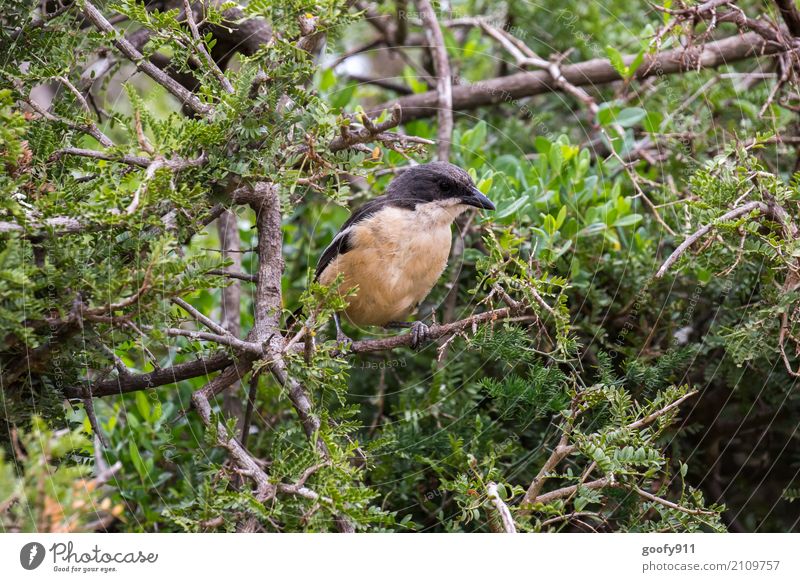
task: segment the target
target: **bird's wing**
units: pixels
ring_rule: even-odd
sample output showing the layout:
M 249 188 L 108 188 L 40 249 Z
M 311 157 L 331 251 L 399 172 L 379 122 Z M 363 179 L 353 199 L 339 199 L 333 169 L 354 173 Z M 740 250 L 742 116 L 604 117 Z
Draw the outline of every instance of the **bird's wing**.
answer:
M 323 252 L 318 262 L 315 273 L 315 277 L 317 280 L 327 266 L 338 256 L 346 253 L 352 250 L 352 229 L 360 222 L 373 215 L 384 208 L 388 206 L 394 205 L 394 201 L 382 196 L 369 201 L 357 209 L 342 226 L 340 230 L 329 245 Z

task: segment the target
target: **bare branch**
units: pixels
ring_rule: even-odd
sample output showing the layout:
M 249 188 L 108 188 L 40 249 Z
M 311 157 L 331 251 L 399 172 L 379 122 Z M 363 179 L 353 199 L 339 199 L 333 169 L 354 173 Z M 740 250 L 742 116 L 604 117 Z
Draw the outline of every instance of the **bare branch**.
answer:
M 89 135 L 95 139 L 105 147 L 114 147 L 113 141 L 98 128 L 94 123 L 90 121 L 85 124 L 82 124 L 54 114 L 37 103 L 33 98 L 29 96 L 23 100 L 37 113 L 46 119 L 54 122 L 61 123 L 75 130 Z M 22 88 L 20 83 L 15 80 L 14 84 L 21 93 Z M 68 87 L 75 88 L 67 81 Z M 62 82 L 67 80 L 62 77 Z
M 238 227 L 238 220 L 236 214 L 230 210 L 223 213 L 217 221 L 217 227 L 221 248 L 225 249 L 222 254 L 222 259 L 232 262 L 232 268 L 237 272 L 241 271 L 242 265 L 241 243 Z M 241 336 L 241 282 L 233 277 L 231 282 L 221 289 L 221 328 L 235 337 Z M 236 418 L 245 440 L 246 421 L 239 392 L 240 384 L 234 383 L 225 393 L 223 399 L 223 409 L 228 417 Z M 250 382 L 257 381 L 258 374 L 254 374 Z M 251 412 L 252 402 L 248 399 L 247 407 Z
M 56 151 L 51 157 L 51 159 L 57 159 L 63 155 L 72 155 L 122 163 L 125 164 L 147 168 L 153 160 L 145 157 L 132 155 L 124 155 L 120 156 L 94 150 L 70 147 Z
M 785 49 L 768 42 L 757 32 L 748 32 L 705 44 L 702 48 L 691 50 L 681 48 L 660 52 L 646 57 L 634 77 L 640 80 L 650 77 L 711 68 L 758 56 L 774 54 Z M 453 87 L 453 110 L 464 110 L 512 101 L 557 90 L 554 86 L 550 72 L 545 70 L 519 73 L 470 84 L 457 85 Z M 561 66 L 560 71 L 566 81 L 574 86 L 597 85 L 618 81 L 623 79 L 607 59 L 594 59 L 572 65 Z M 438 115 L 439 97 L 437 90 L 424 93 L 404 97 L 379 105 L 369 113 L 373 116 L 397 103 L 402 106 L 403 122 Z M 624 56 L 624 62 L 629 65 L 634 60 L 635 55 Z
M 251 478 L 256 486 L 256 498 L 262 502 L 273 497 L 277 491 L 277 487 L 269 482 L 269 477 L 266 473 L 250 454 L 235 437 L 229 435 L 227 429 L 221 422 L 216 425 L 217 443 L 227 450 L 230 457 L 241 469 L 241 473 Z M 193 393 L 192 403 L 206 425 L 210 427 L 214 424 L 211 409 L 205 389 Z
M 479 27 L 487 34 L 500 43 L 506 51 L 514 57 L 517 65 L 521 67 L 532 66 L 545 69 L 549 67 L 550 62 L 540 57 L 526 45 L 506 31 L 495 27 L 484 19 L 478 18 L 474 19 L 469 19 L 474 21 L 474 25 Z
M 682 506 L 662 498 L 643 490 L 637 486 L 633 486 L 632 488 L 637 494 L 646 499 L 653 502 L 658 503 L 666 507 L 673 509 L 692 515 L 716 515 L 715 511 L 704 510 L 700 509 L 693 509 Z
M 575 450 L 575 445 L 568 445 L 568 434 L 563 434 L 558 444 L 535 477 L 532 481 L 521 503 L 523 504 L 532 503 L 537 499 L 546 480 L 551 472 L 554 471 L 558 464 Z
M 214 332 L 222 336 L 233 335 L 227 330 L 212 320 L 201 313 L 189 303 L 180 298 L 174 298 L 172 302 L 179 306 L 201 323 L 206 326 Z
M 478 324 L 508 319 L 518 314 L 510 308 L 502 308 L 477 314 L 472 316 L 449 324 L 435 325 L 430 326 L 430 339 L 434 340 L 464 331 L 471 328 L 476 328 Z M 355 341 L 349 350 L 353 353 L 359 353 L 388 350 L 410 345 L 412 340 L 410 332 L 385 338 Z
M 162 159 L 158 159 L 150 163 L 146 170 L 145 175 L 135 192 L 131 202 L 124 212 L 125 216 L 130 216 L 137 210 L 140 203 L 141 196 L 147 188 L 150 181 L 154 178 L 157 171 L 165 166 L 165 161 Z M 119 212 L 115 209 L 113 209 L 114 214 Z
M 786 24 L 789 31 L 794 37 L 800 37 L 800 14 L 794 0 L 775 0 L 775 2 L 783 19 Z
M 216 334 L 194 330 L 186 330 L 178 328 L 168 328 L 162 331 L 171 337 L 185 337 L 194 340 L 199 340 L 212 342 L 221 345 L 225 345 L 244 353 L 248 353 L 256 355 L 264 355 L 264 350 L 263 346 L 257 343 L 239 339 L 225 332 L 225 335 Z M 150 330 L 150 327 L 144 327 L 145 330 Z
M 208 375 L 230 366 L 234 363 L 233 357 L 224 352 L 220 352 L 209 357 L 195 360 L 141 374 L 121 375 L 115 378 L 94 383 L 91 389 L 92 397 L 98 397 L 123 394 L 177 383 L 181 381 Z M 77 387 L 67 387 L 64 392 L 66 398 L 73 399 L 82 397 L 82 389 Z
M 438 160 L 443 161 L 449 160 L 453 129 L 453 94 L 451 70 L 444 40 L 436 15 L 430 0 L 417 0 L 417 5 L 423 21 L 423 26 L 429 47 L 433 54 L 433 60 L 437 78 L 437 109 L 438 129 L 437 137 L 438 145 Z
M 240 280 L 252 282 L 256 282 L 257 276 L 246 273 L 227 270 L 217 269 L 213 269 L 206 272 L 210 275 L 222 276 Z
M 52 230 L 56 231 L 56 235 L 71 234 L 77 233 L 84 230 L 88 227 L 76 219 L 69 217 L 54 217 L 37 222 L 31 222 L 24 226 L 11 222 L 0 221 L 0 233 L 15 232 L 23 233 L 27 230 Z
M 758 201 L 752 201 L 728 212 L 723 215 L 713 223 L 705 225 L 699 229 L 678 246 L 662 265 L 656 273 L 656 278 L 660 278 L 664 276 L 669 269 L 678 259 L 684 252 L 714 228 L 716 224 L 735 219 L 754 211 L 760 211 L 764 213 L 769 213 L 770 209 L 764 202 Z
M 687 400 L 697 395 L 699 392 L 695 390 L 692 390 L 680 398 L 674 401 L 668 405 L 626 426 L 626 428 L 633 430 L 638 430 L 651 424 L 657 420 L 657 419 L 678 407 Z
M 497 483 L 489 482 L 486 488 L 488 498 L 493 507 L 501 528 L 497 533 L 517 533 L 516 527 L 510 511 L 508 507 L 499 495 Z
M 610 478 L 606 477 L 582 484 L 583 485 L 574 485 L 561 488 L 538 496 L 533 502 L 545 504 L 549 503 L 553 501 L 574 495 L 577 491 L 579 487 L 589 489 L 599 489 L 613 485 L 614 481 Z

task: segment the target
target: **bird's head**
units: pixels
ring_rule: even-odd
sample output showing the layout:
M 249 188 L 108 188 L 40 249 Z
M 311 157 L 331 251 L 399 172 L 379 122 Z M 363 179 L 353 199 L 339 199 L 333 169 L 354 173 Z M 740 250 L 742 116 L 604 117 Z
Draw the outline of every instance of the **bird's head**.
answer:
M 413 206 L 418 210 L 422 209 L 436 218 L 452 220 L 461 213 L 471 207 L 490 210 L 495 210 L 494 204 L 477 188 L 467 172 L 455 165 L 444 162 L 434 162 L 411 167 L 394 179 L 387 188 L 387 197 Z

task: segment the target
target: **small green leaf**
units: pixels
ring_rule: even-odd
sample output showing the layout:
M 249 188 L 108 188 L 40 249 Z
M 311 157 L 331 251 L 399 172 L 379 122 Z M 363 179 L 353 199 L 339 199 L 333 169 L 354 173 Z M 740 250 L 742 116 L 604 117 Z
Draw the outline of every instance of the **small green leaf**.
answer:
M 624 79 L 628 77 L 628 69 L 624 62 L 622 54 L 615 48 L 610 45 L 606 47 L 606 53 L 608 56 L 611 64 L 620 76 Z
M 494 215 L 495 219 L 502 219 L 507 217 L 515 213 L 521 209 L 528 201 L 528 197 L 522 196 L 514 201 L 510 204 L 497 211 Z
M 129 442 L 128 449 L 130 457 L 135 469 L 142 480 L 146 479 L 147 475 L 146 467 L 136 444 L 135 439 L 131 439 Z
M 640 121 L 645 118 L 646 112 L 644 109 L 636 107 L 622 109 L 616 116 L 616 122 L 623 127 L 631 127 L 635 125 Z
M 564 204 L 561 208 L 556 218 L 556 229 L 559 229 L 563 225 L 566 218 L 567 212 L 567 208 Z
M 621 227 L 630 226 L 634 225 L 641 221 L 643 217 L 639 214 L 628 214 L 630 215 L 623 216 L 619 218 L 615 221 L 613 226 L 617 227 Z

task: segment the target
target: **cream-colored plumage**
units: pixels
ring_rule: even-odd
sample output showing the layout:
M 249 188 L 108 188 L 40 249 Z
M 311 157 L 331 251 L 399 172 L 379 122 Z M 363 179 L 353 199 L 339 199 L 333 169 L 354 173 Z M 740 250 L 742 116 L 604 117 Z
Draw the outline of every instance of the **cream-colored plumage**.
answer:
M 355 295 L 348 297 L 349 306 L 344 315 L 355 325 L 384 325 L 405 320 L 429 293 L 445 269 L 451 246 L 451 225 L 456 217 L 469 207 L 454 200 L 421 203 L 415 210 L 397 207 L 388 207 L 350 227 L 349 235 L 352 240 L 352 250 L 336 256 L 320 275 L 319 279 L 322 284 L 331 284 L 339 274 L 344 276 L 339 289 L 343 294 L 355 287 Z

